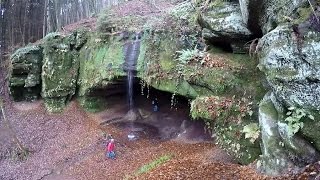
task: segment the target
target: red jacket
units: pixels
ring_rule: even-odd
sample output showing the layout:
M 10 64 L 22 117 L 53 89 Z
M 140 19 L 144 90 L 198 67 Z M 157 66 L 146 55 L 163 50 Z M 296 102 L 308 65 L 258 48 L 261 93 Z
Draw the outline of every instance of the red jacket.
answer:
M 113 142 L 109 142 L 107 146 L 107 151 L 109 152 L 114 151 L 115 147 L 115 144 Z

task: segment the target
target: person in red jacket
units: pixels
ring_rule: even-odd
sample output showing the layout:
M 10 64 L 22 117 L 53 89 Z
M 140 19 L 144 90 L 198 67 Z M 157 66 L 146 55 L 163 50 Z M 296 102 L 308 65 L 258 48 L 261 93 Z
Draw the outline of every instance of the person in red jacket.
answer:
M 115 153 L 115 146 L 114 139 L 110 139 L 110 141 L 107 145 L 107 149 L 106 147 L 107 153 L 107 157 L 111 159 L 115 159 L 116 154 Z

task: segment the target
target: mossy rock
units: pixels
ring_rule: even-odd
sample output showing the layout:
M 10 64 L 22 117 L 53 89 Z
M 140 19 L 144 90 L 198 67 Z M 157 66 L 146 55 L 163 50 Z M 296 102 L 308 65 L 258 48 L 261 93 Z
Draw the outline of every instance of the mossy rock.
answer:
M 37 45 L 31 45 L 26 47 L 18 49 L 11 57 L 11 67 L 9 82 L 9 87 L 10 93 L 14 100 L 16 101 L 29 100 L 33 100 L 37 99 L 40 95 L 40 91 L 41 87 L 40 80 L 41 69 L 43 57 L 42 52 L 43 50 L 41 46 Z
M 314 120 L 307 118 L 302 119 L 302 121 L 304 125 L 302 129 L 300 131 L 303 136 L 320 152 L 320 130 L 319 132 L 320 126 L 320 115 L 315 115 L 314 118 L 315 116 Z M 313 113 L 316 114 L 320 114 L 318 113 Z
M 109 42 L 102 42 L 100 38 L 96 34 L 92 34 L 87 43 L 80 51 L 80 55 L 79 57 L 80 61 L 79 78 L 78 85 L 79 89 L 78 96 L 84 96 L 89 95 L 95 89 L 100 88 L 104 88 L 111 84 L 116 79 L 127 74 L 123 71 L 124 55 L 123 48 L 124 42 L 117 39 L 118 35 L 110 36 Z
M 307 15 L 306 11 L 302 8 L 309 8 L 309 4 L 308 4 L 307 0 L 294 0 L 296 1 L 288 0 L 239 0 L 244 23 L 246 23 L 251 31 L 255 34 L 259 36 L 266 34 L 280 25 L 287 22 L 291 21 L 294 23 L 299 23 L 303 21 Z M 309 13 L 311 12 L 309 9 Z
M 67 97 L 56 97 L 52 98 L 44 98 L 44 103 L 46 108 L 48 112 L 55 113 L 59 113 L 63 112 L 64 108 L 66 107 L 67 101 Z
M 71 98 L 75 94 L 77 81 L 78 77 L 79 61 L 78 56 L 80 55 L 74 47 L 75 43 L 75 38 L 73 34 L 68 36 L 64 36 L 56 33 L 47 35 L 44 40 L 44 59 L 42 69 L 42 98 L 47 99 L 45 102 L 48 110 L 59 111 L 59 106 L 60 104 L 62 109 L 65 106 L 66 100 Z
M 245 134 L 243 131 L 243 127 L 251 123 L 256 123 L 257 114 L 254 111 L 252 103 L 249 99 L 237 99 L 215 96 L 208 97 L 200 97 L 194 100 L 191 104 L 191 115 L 193 119 L 204 119 L 208 128 L 212 130 L 212 133 L 216 136 L 216 140 L 218 144 L 230 154 L 239 162 L 242 164 L 248 164 L 252 162 L 258 158 L 261 153 L 259 142 L 261 142 L 259 138 L 252 141 L 245 138 Z
M 97 97 L 81 96 L 83 97 L 78 97 L 77 99 L 82 107 L 87 111 L 92 113 L 99 112 L 105 109 L 106 107 L 106 103 L 101 97 Z

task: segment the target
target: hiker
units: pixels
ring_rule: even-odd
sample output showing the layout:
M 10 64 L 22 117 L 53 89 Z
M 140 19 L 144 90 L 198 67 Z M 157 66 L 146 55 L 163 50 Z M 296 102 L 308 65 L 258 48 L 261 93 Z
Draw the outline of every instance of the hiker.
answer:
M 111 159 L 115 159 L 116 156 L 115 151 L 115 146 L 114 139 L 110 139 L 110 142 L 108 143 L 106 148 L 107 152 L 107 158 Z
M 157 98 L 155 98 L 152 102 L 153 108 L 154 113 L 155 112 L 159 111 L 159 107 Z
M 106 145 L 108 145 L 111 139 L 113 139 L 112 135 L 110 134 L 109 133 L 106 137 Z

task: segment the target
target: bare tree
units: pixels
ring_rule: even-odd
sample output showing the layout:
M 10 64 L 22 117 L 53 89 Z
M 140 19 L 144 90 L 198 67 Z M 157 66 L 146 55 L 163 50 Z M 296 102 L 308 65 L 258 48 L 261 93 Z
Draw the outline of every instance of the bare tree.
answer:
M 10 134 L 14 143 L 18 148 L 19 152 L 18 150 L 17 154 L 20 159 L 25 159 L 29 153 L 29 150 L 23 146 L 23 145 L 19 139 L 10 122 L 6 115 L 5 106 L 5 101 L 4 103 L 5 97 L 8 97 L 8 92 L 4 90 L 6 89 L 3 87 L 8 87 L 6 86 L 7 76 L 7 68 L 6 64 L 8 63 L 2 63 L 0 67 L 0 91 L 0 116 L 2 117 L 3 121 L 3 123 L 8 130 L 8 131 Z

